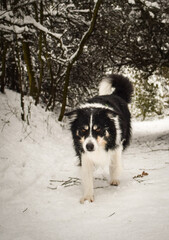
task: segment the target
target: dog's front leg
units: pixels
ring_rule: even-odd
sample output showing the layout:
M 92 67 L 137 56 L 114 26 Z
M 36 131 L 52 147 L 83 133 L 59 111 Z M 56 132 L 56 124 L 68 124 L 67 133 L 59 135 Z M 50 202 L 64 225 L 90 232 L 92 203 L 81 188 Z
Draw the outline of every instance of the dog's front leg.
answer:
M 122 171 L 122 165 L 121 158 L 122 150 L 122 146 L 120 146 L 115 150 L 114 151 L 112 155 L 112 157 L 109 168 L 110 176 L 110 183 L 111 185 L 118 186 L 120 182 L 119 179 L 120 176 Z
M 84 203 L 85 200 L 88 200 L 89 202 L 93 202 L 94 200 L 93 182 L 93 163 L 86 154 L 83 154 L 82 157 L 82 176 L 83 192 L 83 196 L 80 201 L 80 203 Z

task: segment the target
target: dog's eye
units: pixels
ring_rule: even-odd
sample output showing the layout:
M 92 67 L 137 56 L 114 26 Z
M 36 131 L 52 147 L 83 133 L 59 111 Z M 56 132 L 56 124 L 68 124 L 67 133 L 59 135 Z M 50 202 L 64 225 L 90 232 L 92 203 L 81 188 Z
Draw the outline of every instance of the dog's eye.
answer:
M 100 132 L 101 128 L 100 130 L 100 127 L 96 127 L 98 128 L 94 131 L 99 132 Z
M 85 127 L 84 125 L 81 129 L 82 132 L 87 132 L 89 128 L 86 124 Z
M 87 132 L 89 128 L 88 125 L 84 125 L 81 129 L 82 132 Z
M 94 131 L 99 132 L 100 132 L 101 128 L 97 125 L 94 125 L 93 128 Z

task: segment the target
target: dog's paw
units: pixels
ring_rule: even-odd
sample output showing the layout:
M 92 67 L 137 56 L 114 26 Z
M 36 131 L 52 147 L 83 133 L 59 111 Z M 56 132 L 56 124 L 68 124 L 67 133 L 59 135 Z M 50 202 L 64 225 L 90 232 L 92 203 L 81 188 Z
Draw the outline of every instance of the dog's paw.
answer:
M 87 197 L 83 197 L 80 199 L 80 203 L 83 204 L 84 204 L 85 201 L 92 202 L 94 202 L 94 196 L 85 196 Z
M 120 181 L 116 179 L 113 179 L 110 183 L 110 185 L 114 186 L 118 186 L 120 183 Z

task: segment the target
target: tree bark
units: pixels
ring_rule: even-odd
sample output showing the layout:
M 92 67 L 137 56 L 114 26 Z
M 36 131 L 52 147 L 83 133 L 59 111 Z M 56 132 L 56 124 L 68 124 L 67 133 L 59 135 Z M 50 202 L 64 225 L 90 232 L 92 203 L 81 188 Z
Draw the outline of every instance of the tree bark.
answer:
M 30 93 L 30 97 L 31 96 L 35 99 L 37 91 L 35 80 L 32 64 L 31 59 L 31 57 L 29 45 L 27 41 L 23 41 L 22 44 L 23 48 L 24 58 L 27 68 L 29 80 Z
M 84 46 L 87 41 L 89 38 L 94 29 L 96 22 L 97 16 L 102 0 L 97 0 L 94 7 L 92 19 L 89 27 L 85 34 L 83 36 L 79 45 L 79 46 L 77 50 L 70 59 L 68 63 L 67 68 L 65 74 L 64 82 L 65 82 L 64 86 L 63 95 L 62 105 L 60 113 L 58 120 L 61 121 L 62 121 L 64 114 L 65 111 L 67 98 L 68 90 L 70 75 L 73 65 L 77 60 L 83 51 Z
M 2 57 L 2 66 L 1 81 L 1 89 L 0 87 L 1 93 L 3 93 L 5 92 L 5 72 L 6 58 L 7 49 L 8 47 L 8 43 L 6 42 L 4 42 L 3 46 L 2 50 L 3 48 Z
M 46 106 L 46 111 L 48 110 L 52 103 L 53 106 L 54 105 L 55 97 L 55 81 L 53 72 L 51 63 L 48 53 L 48 49 L 47 45 L 46 36 L 47 35 L 43 34 L 43 39 L 46 51 L 45 49 L 45 57 L 46 61 L 50 76 L 51 83 L 50 90 L 50 96 L 48 102 Z M 52 100 L 53 101 L 53 105 L 52 102 Z
M 43 33 L 44 32 L 40 31 L 39 42 L 39 54 L 38 56 L 40 64 L 40 74 L 38 82 L 38 89 L 35 103 L 36 106 L 39 102 L 39 98 L 41 93 L 42 82 L 43 76 L 43 71 L 44 73 L 43 68 L 44 64 L 42 58 L 42 47 L 43 37 Z M 43 26 L 43 3 L 41 0 L 40 5 L 40 22 Z
M 18 60 L 16 64 L 18 68 L 19 81 L 20 89 L 20 93 L 21 107 L 22 111 L 21 112 L 21 117 L 22 121 L 25 121 L 25 114 L 24 103 L 24 99 L 23 86 L 22 88 L 23 82 L 22 75 L 21 64 L 19 52 L 18 42 L 17 35 L 16 36 L 16 55 Z

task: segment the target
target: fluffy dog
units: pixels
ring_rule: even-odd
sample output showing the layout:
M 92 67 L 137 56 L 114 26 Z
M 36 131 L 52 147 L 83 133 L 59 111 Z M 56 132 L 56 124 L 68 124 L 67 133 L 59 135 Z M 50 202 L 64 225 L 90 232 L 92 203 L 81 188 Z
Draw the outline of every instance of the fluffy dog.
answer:
M 133 91 L 133 87 L 129 79 L 120 75 L 114 75 L 114 74 L 106 77 L 102 80 L 99 86 L 99 95 L 89 100 L 87 103 L 83 104 L 77 109 L 71 112 L 64 114 L 69 117 L 74 146 L 76 153 L 79 158 L 82 169 L 82 180 L 84 191 L 83 196 L 80 201 L 83 204 L 86 199 L 90 202 L 94 202 L 93 179 L 93 174 L 94 166 L 109 164 L 110 184 L 115 186 L 119 186 L 119 177 L 122 169 L 121 156 L 123 150 L 129 145 L 131 136 L 131 118 L 127 103 L 130 103 Z

